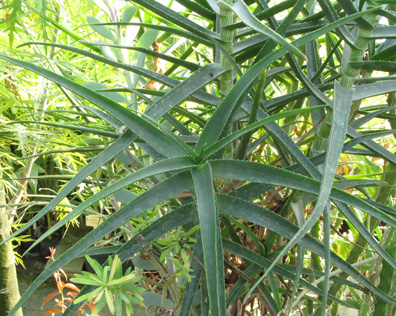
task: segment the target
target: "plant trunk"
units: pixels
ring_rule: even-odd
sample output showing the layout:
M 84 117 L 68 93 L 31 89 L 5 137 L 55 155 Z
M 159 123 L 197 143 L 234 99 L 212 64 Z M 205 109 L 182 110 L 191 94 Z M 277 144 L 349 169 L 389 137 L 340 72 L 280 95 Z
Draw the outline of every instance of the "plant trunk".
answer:
M 6 316 L 15 305 L 20 298 L 16 271 L 15 264 L 15 260 L 12 247 L 11 242 L 8 242 L 0 246 L 0 310 L 4 312 Z M 20 310 L 14 316 L 23 316 L 22 309 L 18 309 Z M 3 238 L 0 239 L 2 242 Z
M 3 315 L 7 315 L 16 304 L 20 297 L 14 255 L 11 241 L 10 241 L 0 246 L 0 310 Z M 4 240 L 8 235 L 10 230 L 10 226 L 6 207 L 0 207 L 0 242 Z M 5 205 L 5 194 L 4 187 L 0 181 L 0 204 Z M 13 315 L 18 316 L 23 316 L 22 309 L 20 309 Z
M 219 18 L 220 20 L 220 35 L 221 39 L 224 43 L 223 44 L 224 51 L 229 55 L 231 55 L 233 51 L 234 31 L 226 29 L 226 27 L 234 23 L 234 15 L 233 11 L 229 8 L 221 5 Z M 224 53 L 221 53 L 220 58 L 220 63 L 223 68 L 228 69 L 220 78 L 219 83 L 219 87 L 220 97 L 222 101 L 232 88 L 234 83 L 233 82 L 233 70 L 232 65 Z M 233 159 L 234 151 L 234 144 L 230 143 L 225 149 L 223 155 L 223 159 Z M 227 134 L 232 132 L 233 128 L 233 124 L 231 122 Z M 225 0 L 224 2 L 228 4 L 232 4 L 234 0 Z M 230 184 L 229 180 L 226 180 L 225 183 Z
M 221 7 L 220 24 L 220 34 L 221 38 L 224 42 L 223 47 L 226 53 L 230 55 L 232 54 L 233 50 L 234 34 L 234 30 L 227 30 L 226 27 L 234 23 L 234 15 L 232 10 L 225 7 Z M 232 65 L 225 55 L 221 53 L 221 64 L 225 69 L 229 69 L 220 78 L 220 84 L 219 88 L 220 92 L 220 97 L 223 99 L 229 92 L 233 86 L 233 74 Z M 225 0 L 224 2 L 228 4 L 232 4 L 234 0 Z

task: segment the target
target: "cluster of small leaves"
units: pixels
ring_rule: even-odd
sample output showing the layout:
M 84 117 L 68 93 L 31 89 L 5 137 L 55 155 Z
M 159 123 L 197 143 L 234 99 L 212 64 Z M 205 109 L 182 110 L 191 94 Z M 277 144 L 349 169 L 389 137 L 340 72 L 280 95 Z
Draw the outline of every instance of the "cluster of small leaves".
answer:
M 66 281 L 68 280 L 66 273 L 62 270 L 64 269 L 60 269 L 54 273 L 55 280 L 58 290 L 49 294 L 44 300 L 42 307 L 52 300 L 55 302 L 54 306 L 56 307 L 51 308 L 44 313 L 43 316 L 52 316 L 55 314 L 63 313 L 73 301 L 80 291 L 80 289 L 72 283 Z M 94 310 L 94 306 L 91 301 L 86 301 L 78 310 L 73 316 L 85 315 L 86 308 L 89 308 L 91 312 Z M 45 258 L 54 261 L 55 248 L 50 248 L 50 256 Z M 65 289 L 71 289 L 72 291 L 65 293 Z M 60 295 L 60 299 L 56 298 Z M 64 278 L 66 282 L 63 281 Z
M 101 311 L 106 304 L 112 314 L 122 315 L 123 305 L 128 316 L 133 315 L 133 309 L 132 304 L 142 304 L 143 300 L 140 294 L 145 291 L 136 284 L 142 278 L 133 274 L 130 267 L 123 275 L 122 264 L 118 256 L 108 258 L 108 265 L 101 266 L 96 260 L 86 256 L 86 259 L 94 270 L 94 273 L 83 271 L 81 275 L 76 275 L 71 281 L 79 284 L 96 286 L 97 288 L 91 292 L 80 296 L 74 302 L 75 304 L 86 301 L 95 303 L 96 306 L 92 313 L 95 315 Z
M 186 278 L 188 282 L 191 282 L 191 274 L 192 270 L 190 267 L 190 263 L 191 259 L 192 249 L 197 239 L 191 237 L 199 228 L 199 226 L 195 226 L 195 227 L 186 232 L 183 232 L 181 227 L 178 228 L 173 232 L 168 233 L 165 238 L 158 239 L 154 244 L 158 247 L 161 252 L 159 259 L 161 262 L 165 262 L 167 258 L 173 263 L 175 276 L 179 278 L 182 276 Z

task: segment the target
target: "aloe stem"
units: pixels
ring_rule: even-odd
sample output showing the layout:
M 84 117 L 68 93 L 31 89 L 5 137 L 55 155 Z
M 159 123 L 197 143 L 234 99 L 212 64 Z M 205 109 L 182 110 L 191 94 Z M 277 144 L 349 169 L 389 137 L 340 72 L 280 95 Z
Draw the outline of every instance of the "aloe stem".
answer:
M 227 54 L 231 55 L 233 51 L 234 34 L 234 30 L 228 30 L 226 27 L 233 24 L 234 20 L 234 15 L 233 11 L 229 8 L 226 5 L 220 6 L 220 34 L 221 40 L 225 43 L 222 44 L 224 49 Z M 232 66 L 230 62 L 224 54 L 221 54 L 220 63 L 222 67 L 230 70 L 223 74 L 220 78 L 220 91 L 221 99 L 225 97 L 231 89 L 233 85 L 233 75 Z M 227 4 L 232 4 L 233 0 L 223 0 Z
M 350 47 L 351 51 L 350 55 L 345 67 L 341 67 L 343 68 L 340 84 L 345 88 L 352 89 L 356 78 L 357 78 L 360 73 L 360 70 L 352 67 L 350 63 L 362 60 L 367 47 L 372 30 L 368 29 L 359 28 L 356 38 L 355 43 L 355 47 Z M 326 115 L 323 123 L 313 143 L 313 148 L 314 152 L 319 152 L 323 151 L 327 143 L 330 133 L 332 122 L 332 114 L 330 109 Z M 353 120 L 357 112 L 360 103 L 353 103 L 349 116 L 349 123 Z M 375 21 L 376 17 L 375 15 L 371 15 L 370 18 L 371 21 Z
M 229 55 L 231 55 L 233 51 L 234 34 L 234 30 L 228 30 L 226 27 L 234 23 L 234 13 L 229 7 L 225 5 L 220 5 L 220 36 L 223 43 L 222 45 L 225 52 Z M 220 63 L 223 68 L 228 69 L 220 78 L 219 86 L 219 90 L 221 99 L 224 99 L 227 94 L 229 93 L 233 86 L 233 68 L 231 63 L 226 56 L 222 53 L 220 57 Z M 224 148 L 226 149 L 223 155 L 224 158 L 232 158 L 234 150 L 233 142 Z M 225 0 L 224 3 L 228 4 L 232 4 L 234 0 Z M 232 123 L 229 128 L 233 129 Z

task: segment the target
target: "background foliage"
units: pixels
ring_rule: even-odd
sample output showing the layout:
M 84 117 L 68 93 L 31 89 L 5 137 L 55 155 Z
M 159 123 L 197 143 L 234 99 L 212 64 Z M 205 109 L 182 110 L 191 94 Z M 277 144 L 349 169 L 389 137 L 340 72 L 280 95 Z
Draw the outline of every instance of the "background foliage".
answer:
M 23 222 L 10 239 L 25 233 L 36 234 L 38 243 L 68 223 L 83 224 L 87 215 L 99 216 L 101 223 L 47 268 L 28 289 L 10 315 L 52 274 L 75 257 L 96 253 L 115 254 L 123 262 L 133 259 L 140 286 L 161 297 L 161 306 L 180 315 L 241 315 L 253 310 L 257 315 L 301 313 L 305 315 L 337 315 L 338 305 L 359 309 L 361 314 L 393 315 L 394 297 L 393 274 L 395 270 L 393 188 L 395 178 L 393 145 L 396 80 L 394 76 L 395 36 L 393 4 L 383 1 L 329 1 L 199 0 L 156 1 L 152 0 L 73 2 L 3 0 L 1 32 L 1 62 L 2 178 L 8 194 L 9 218 L 13 224 Z M 80 305 L 74 304 L 63 315 L 71 315 Z M 96 288 L 91 284 L 79 294 L 85 295 Z

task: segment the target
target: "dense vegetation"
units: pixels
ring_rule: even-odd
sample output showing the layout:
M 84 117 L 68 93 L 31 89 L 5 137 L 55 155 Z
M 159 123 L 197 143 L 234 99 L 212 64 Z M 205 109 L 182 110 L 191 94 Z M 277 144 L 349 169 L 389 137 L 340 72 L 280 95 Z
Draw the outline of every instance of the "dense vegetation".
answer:
M 360 310 L 361 315 L 394 315 L 396 214 L 392 201 L 396 159 L 394 154 L 396 70 L 395 13 L 392 1 L 310 0 L 236 0 L 138 0 L 48 1 L 2 0 L 0 48 L 1 190 L 0 209 L 3 237 L 16 244 L 30 235 L 38 242 L 57 235 L 63 226 L 84 225 L 89 217 L 100 224 L 43 271 L 10 312 L 12 316 L 44 281 L 75 257 L 100 253 L 112 255 L 102 268 L 90 260 L 96 273 L 74 280 L 86 285 L 76 302 L 62 315 L 72 315 L 87 299 L 99 307 L 107 304 L 118 315 L 149 292 L 161 297 L 162 309 L 180 315 L 292 315 L 337 315 L 339 306 Z M 133 258 L 134 270 L 124 275 L 119 264 Z M 124 282 L 128 287 L 115 286 Z

